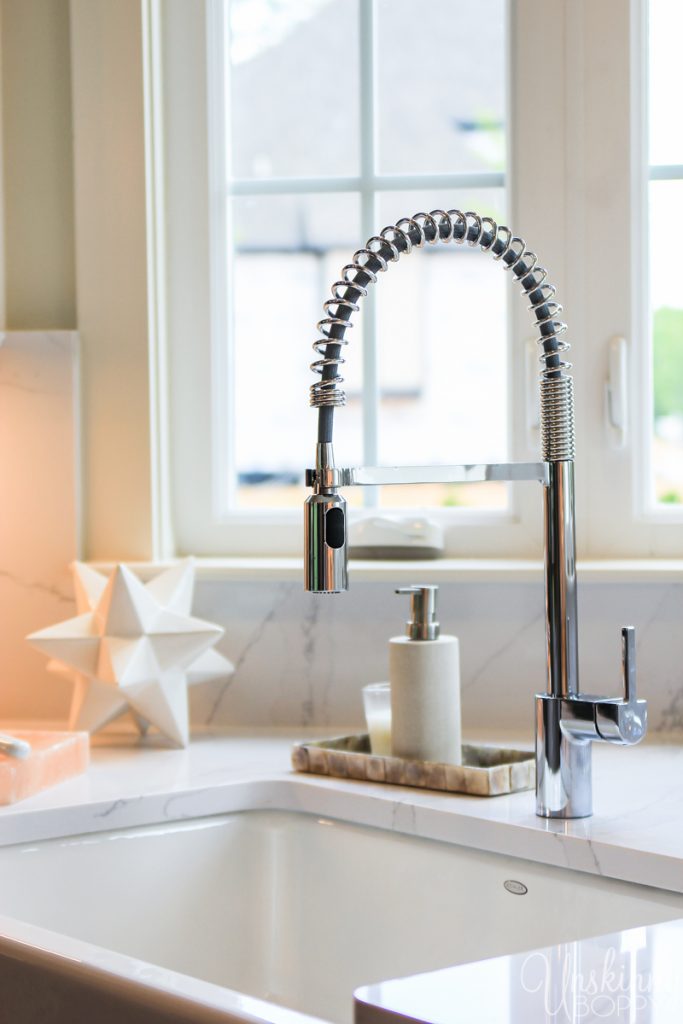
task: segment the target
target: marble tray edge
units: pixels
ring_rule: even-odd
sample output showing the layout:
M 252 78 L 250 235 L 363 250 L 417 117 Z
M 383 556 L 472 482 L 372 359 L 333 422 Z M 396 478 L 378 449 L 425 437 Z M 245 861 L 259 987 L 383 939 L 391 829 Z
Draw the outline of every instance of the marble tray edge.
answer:
M 369 738 L 366 733 L 317 741 L 304 741 L 294 744 L 291 754 L 292 767 L 296 772 L 317 774 L 339 778 L 406 786 L 476 796 L 498 796 L 532 789 L 535 783 L 535 765 L 533 752 L 504 747 L 463 744 L 464 762 L 490 762 L 455 765 L 404 759 L 369 753 Z

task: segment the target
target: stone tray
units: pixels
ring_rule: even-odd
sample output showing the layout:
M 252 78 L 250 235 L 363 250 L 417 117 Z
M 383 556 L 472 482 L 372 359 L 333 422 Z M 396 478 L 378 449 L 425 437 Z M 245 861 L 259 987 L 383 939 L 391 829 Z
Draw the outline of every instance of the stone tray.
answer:
M 294 771 L 351 779 L 481 796 L 495 796 L 532 789 L 535 781 L 534 752 L 491 746 L 462 745 L 462 765 L 457 766 L 441 763 L 417 761 L 371 754 L 368 733 L 318 741 L 306 741 L 295 744 L 291 756 Z

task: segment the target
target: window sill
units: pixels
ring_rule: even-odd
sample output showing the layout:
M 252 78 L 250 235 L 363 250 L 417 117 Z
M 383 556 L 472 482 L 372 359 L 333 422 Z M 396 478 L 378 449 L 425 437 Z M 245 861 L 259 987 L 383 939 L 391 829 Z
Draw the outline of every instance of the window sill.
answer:
M 542 582 L 543 568 L 541 561 L 505 559 L 447 559 L 391 561 L 350 560 L 349 567 L 351 582 L 405 582 L 407 578 L 441 582 Z M 293 557 L 226 557 L 222 558 L 194 558 L 198 580 L 220 580 L 234 582 L 275 581 L 301 582 L 303 574 L 302 559 Z M 620 560 L 580 560 L 577 564 L 577 574 L 580 582 L 658 583 L 683 582 L 683 560 L 624 559 Z M 143 579 L 149 579 L 174 561 L 127 563 Z M 113 562 L 96 562 L 93 567 L 105 573 L 112 569 Z

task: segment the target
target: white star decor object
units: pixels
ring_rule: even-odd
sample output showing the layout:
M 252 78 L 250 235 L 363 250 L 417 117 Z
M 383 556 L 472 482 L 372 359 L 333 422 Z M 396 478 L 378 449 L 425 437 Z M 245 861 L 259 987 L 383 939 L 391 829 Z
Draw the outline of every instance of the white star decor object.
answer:
M 51 657 L 48 669 L 73 679 L 75 687 L 69 728 L 94 732 L 130 710 L 142 734 L 153 724 L 173 745 L 186 746 L 189 738 L 187 686 L 232 675 L 234 668 L 230 661 L 212 648 L 224 632 L 220 626 L 190 616 L 194 584 L 194 566 L 190 558 L 144 584 L 124 565 L 118 565 L 109 578 L 81 563 L 74 563 L 74 575 L 78 616 L 28 636 L 30 644 Z

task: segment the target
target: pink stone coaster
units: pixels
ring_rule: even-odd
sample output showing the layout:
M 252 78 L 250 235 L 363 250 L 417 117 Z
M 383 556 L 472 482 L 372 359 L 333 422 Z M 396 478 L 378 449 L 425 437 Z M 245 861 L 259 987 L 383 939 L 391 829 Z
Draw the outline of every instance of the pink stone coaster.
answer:
M 10 735 L 28 742 L 32 748 L 29 756 L 23 760 L 0 753 L 0 805 L 7 805 L 31 796 L 45 789 L 86 771 L 89 763 L 89 734 L 85 732 L 65 732 L 34 730 L 12 730 Z

